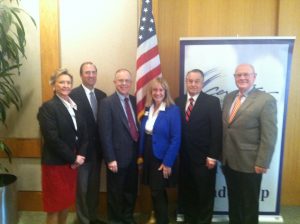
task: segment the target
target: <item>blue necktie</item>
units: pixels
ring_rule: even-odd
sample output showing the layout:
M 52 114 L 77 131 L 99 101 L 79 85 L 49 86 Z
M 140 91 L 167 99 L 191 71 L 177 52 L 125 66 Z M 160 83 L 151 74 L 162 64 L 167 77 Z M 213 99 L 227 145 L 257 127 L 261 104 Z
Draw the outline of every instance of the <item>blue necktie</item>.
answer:
M 95 120 L 97 120 L 97 100 L 93 91 L 91 91 L 90 94 L 90 100 L 91 106 Z

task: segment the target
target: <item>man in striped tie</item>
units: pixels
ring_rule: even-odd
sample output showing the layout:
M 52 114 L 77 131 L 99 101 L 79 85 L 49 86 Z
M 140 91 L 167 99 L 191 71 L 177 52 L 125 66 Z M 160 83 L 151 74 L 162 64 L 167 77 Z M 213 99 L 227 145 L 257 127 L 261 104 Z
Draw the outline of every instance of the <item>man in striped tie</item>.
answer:
M 269 167 L 272 156 L 275 146 L 277 134 L 277 107 L 275 98 L 269 94 L 259 90 L 254 87 L 254 83 L 257 75 L 253 66 L 249 64 L 242 64 L 236 67 L 234 76 L 236 85 L 238 90 L 231 92 L 225 97 L 223 105 L 223 150 L 222 154 L 223 170 L 228 188 L 229 210 L 229 214 L 230 224 L 258 224 L 259 197 L 262 174 L 266 172 Z
M 211 224 L 214 204 L 216 169 L 216 161 L 219 157 L 221 149 L 222 133 L 221 106 L 218 98 L 207 94 L 202 91 L 204 79 L 204 73 L 198 69 L 193 69 L 187 73 L 185 81 L 186 83 L 187 94 L 176 99 L 176 104 L 180 107 L 182 120 L 182 143 L 180 151 L 180 158 L 178 195 L 179 207 L 184 210 L 184 216 L 187 222 L 192 224 L 203 223 Z

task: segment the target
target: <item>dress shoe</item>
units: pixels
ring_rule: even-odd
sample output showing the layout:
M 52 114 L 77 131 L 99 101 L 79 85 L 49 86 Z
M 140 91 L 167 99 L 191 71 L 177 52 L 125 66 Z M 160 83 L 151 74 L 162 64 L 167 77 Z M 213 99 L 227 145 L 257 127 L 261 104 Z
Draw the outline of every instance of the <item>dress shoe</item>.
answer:
M 149 219 L 146 224 L 155 224 L 156 222 L 155 214 L 154 211 L 151 211 L 151 215 L 150 215 Z
M 183 223 L 185 221 L 184 214 L 182 214 L 178 213 L 176 216 L 176 222 L 181 223 Z

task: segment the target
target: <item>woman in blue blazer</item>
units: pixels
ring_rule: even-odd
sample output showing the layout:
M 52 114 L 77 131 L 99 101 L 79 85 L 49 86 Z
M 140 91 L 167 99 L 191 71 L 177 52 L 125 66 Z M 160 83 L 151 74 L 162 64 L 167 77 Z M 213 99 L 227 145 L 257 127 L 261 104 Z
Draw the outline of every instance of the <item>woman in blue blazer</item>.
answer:
M 163 78 L 159 77 L 152 81 L 148 89 L 145 108 L 146 107 L 144 116 L 141 122 L 139 151 L 140 155 L 139 161 L 143 163 L 143 183 L 150 187 L 152 200 L 157 224 L 168 224 L 168 203 L 166 187 L 173 185 L 176 182 L 174 172 L 176 158 L 180 147 L 181 137 L 181 127 L 180 110 L 174 103 L 170 95 L 168 84 Z

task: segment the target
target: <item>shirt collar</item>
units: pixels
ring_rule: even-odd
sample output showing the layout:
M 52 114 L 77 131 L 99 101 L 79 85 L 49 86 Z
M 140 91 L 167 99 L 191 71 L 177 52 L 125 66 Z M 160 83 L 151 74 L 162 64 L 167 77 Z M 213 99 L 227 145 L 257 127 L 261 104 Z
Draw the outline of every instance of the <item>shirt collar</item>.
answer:
M 84 84 L 81 84 L 86 94 L 88 95 L 91 93 L 89 92 L 94 92 L 94 88 L 92 89 L 87 88 Z
M 200 94 L 200 93 L 193 96 L 189 96 L 191 95 L 188 93 L 187 94 L 187 100 L 188 102 L 190 98 L 193 98 L 194 100 L 195 103 L 197 99 Z
M 165 111 L 166 109 L 166 103 L 164 102 L 162 102 L 159 107 L 158 110 L 159 111 Z M 154 109 L 154 107 L 153 103 L 151 107 L 153 107 Z
M 242 94 L 243 97 L 248 97 L 249 93 L 254 89 L 254 86 L 251 87 Z M 237 96 L 241 94 L 238 90 L 237 95 Z
M 130 99 L 129 95 L 127 96 L 120 94 L 117 90 L 116 92 L 121 101 L 124 101 L 126 97 L 127 98 Z
M 69 107 L 73 109 L 77 110 L 77 106 L 75 102 L 69 97 L 69 101 L 67 101 L 58 95 L 56 95 L 62 102 L 67 108 Z

